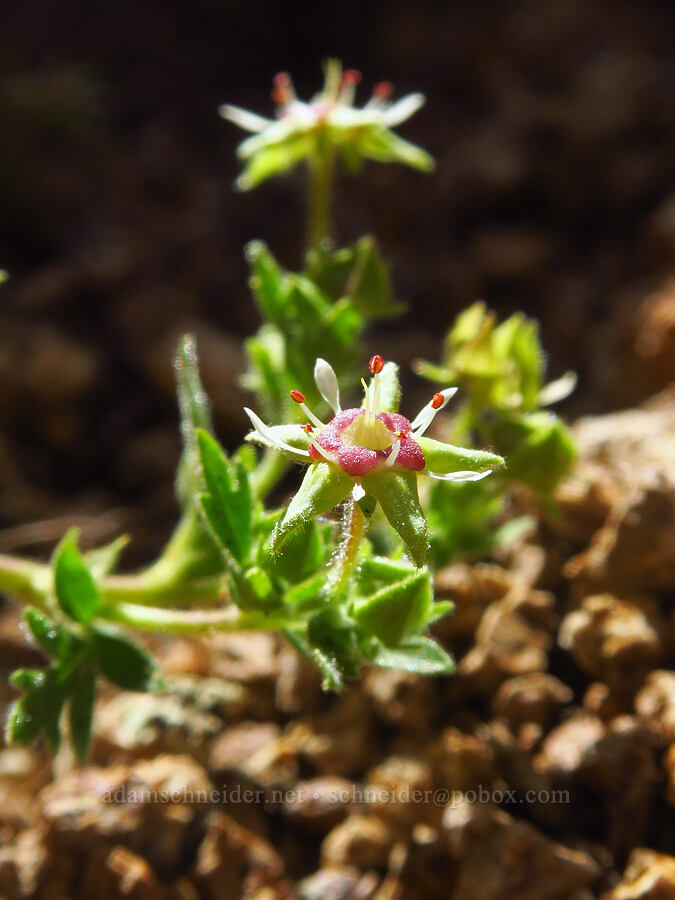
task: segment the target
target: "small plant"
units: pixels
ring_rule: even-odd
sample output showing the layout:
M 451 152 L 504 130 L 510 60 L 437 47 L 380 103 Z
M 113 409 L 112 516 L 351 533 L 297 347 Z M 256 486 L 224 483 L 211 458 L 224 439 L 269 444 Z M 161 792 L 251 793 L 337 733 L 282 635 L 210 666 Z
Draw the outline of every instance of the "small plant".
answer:
M 335 250 L 330 242 L 330 199 L 337 155 L 352 171 L 364 160 L 397 161 L 427 171 L 432 165 L 431 157 L 390 131 L 422 106 L 423 98 L 417 94 L 389 104 L 390 86 L 380 85 L 364 108 L 354 108 L 357 74 L 328 63 L 324 90 L 308 104 L 297 101 L 289 76 L 276 76 L 274 97 L 279 107 L 275 121 L 229 106 L 220 109 L 223 116 L 256 133 L 239 147 L 246 166 L 238 186 L 246 189 L 305 162 L 309 172 L 310 241 L 302 273 L 284 271 L 259 241 L 248 247 L 252 289 L 263 322 L 257 334 L 246 341 L 247 369 L 243 382 L 253 395 L 252 428 L 241 447 L 229 457 L 217 441 L 198 370 L 196 343 L 189 335 L 182 338 L 175 361 L 184 448 L 175 479 L 181 518 L 159 560 L 137 575 L 114 574 L 126 538 L 85 554 L 71 529 L 57 547 L 49 564 L 0 555 L 0 589 L 25 605 L 25 623 L 34 642 L 49 658 L 44 668 L 14 672 L 11 683 L 21 692 L 6 723 L 8 742 L 27 745 L 43 734 L 53 753 L 59 749 L 64 707 L 75 754 L 86 759 L 98 677 L 103 677 L 126 690 L 161 690 L 162 678 L 153 659 L 126 635 L 130 631 L 194 635 L 258 629 L 282 632 L 295 648 L 319 666 L 325 688 L 338 690 L 364 663 L 428 674 L 452 673 L 451 656 L 428 635 L 429 626 L 452 608 L 434 600 L 431 565 L 462 552 L 485 552 L 495 541 L 493 519 L 501 510 L 505 490 L 515 478 L 548 495 L 573 458 L 573 444 L 560 421 L 541 411 L 539 404 L 572 382 L 541 388 L 542 359 L 535 327 L 519 316 L 497 326 L 480 305 L 461 315 L 447 339 L 441 365 L 419 364 L 421 375 L 457 386 L 465 401 L 452 423 L 444 426 L 453 444 L 430 438 L 425 434 L 458 390 L 443 386 L 411 421 L 399 412 L 400 386 L 396 363 L 371 355 L 361 404 L 342 408 L 341 397 L 357 393 L 355 372 L 368 358 L 362 338 L 373 321 L 396 314 L 388 268 L 371 237 Z M 286 507 L 268 503 L 293 462 L 305 467 L 300 487 Z M 425 488 L 427 515 L 418 496 L 418 478 L 434 486 Z M 461 447 L 479 440 L 485 449 Z M 454 491 L 487 491 L 486 493 L 458 495 Z

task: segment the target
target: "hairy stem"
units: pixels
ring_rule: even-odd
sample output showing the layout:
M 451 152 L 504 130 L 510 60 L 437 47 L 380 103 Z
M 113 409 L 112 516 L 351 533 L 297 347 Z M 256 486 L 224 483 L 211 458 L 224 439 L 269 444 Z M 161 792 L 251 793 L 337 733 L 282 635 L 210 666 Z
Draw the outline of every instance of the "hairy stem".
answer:
M 101 611 L 101 618 L 136 630 L 187 635 L 210 633 L 221 631 L 228 632 L 250 630 L 281 630 L 289 625 L 288 618 L 256 612 L 244 612 L 232 605 L 216 610 L 174 610 L 158 608 L 123 602 L 103 607 Z
M 365 517 L 358 503 L 350 500 L 347 524 L 341 545 L 338 551 L 336 560 L 328 580 L 326 591 L 329 596 L 337 595 L 344 589 L 355 566 L 359 549 L 364 532 L 366 521 Z

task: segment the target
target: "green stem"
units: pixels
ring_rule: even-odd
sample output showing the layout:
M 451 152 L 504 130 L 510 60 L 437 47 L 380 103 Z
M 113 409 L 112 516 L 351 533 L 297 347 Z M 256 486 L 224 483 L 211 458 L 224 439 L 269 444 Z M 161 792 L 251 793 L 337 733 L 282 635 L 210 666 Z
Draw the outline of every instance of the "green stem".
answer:
M 320 252 L 323 248 L 325 241 L 330 236 L 330 213 L 334 164 L 334 152 L 328 142 L 320 142 L 319 147 L 315 155 L 309 162 L 309 240 L 310 248 Z
M 289 626 L 288 618 L 270 615 L 259 612 L 244 612 L 232 605 L 216 610 L 173 610 L 151 607 L 124 602 L 102 607 L 100 614 L 100 618 L 137 630 L 188 635 L 205 634 L 221 631 L 228 632 L 250 630 L 260 630 L 277 631 Z
M 359 549 L 365 528 L 366 519 L 358 503 L 351 500 L 351 507 L 348 520 L 343 539 L 337 558 L 327 584 L 327 596 L 336 596 L 345 588 L 356 564 Z

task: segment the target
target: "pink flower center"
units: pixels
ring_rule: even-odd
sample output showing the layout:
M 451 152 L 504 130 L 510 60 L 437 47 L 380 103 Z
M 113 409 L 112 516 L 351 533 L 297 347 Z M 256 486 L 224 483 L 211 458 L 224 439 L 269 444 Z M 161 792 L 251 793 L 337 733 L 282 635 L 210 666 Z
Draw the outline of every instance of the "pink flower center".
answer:
M 421 471 L 425 466 L 424 454 L 412 435 L 411 422 L 402 415 L 393 413 L 378 413 L 374 416 L 368 416 L 364 408 L 354 408 L 339 412 L 315 438 L 320 450 L 311 443 L 309 450 L 310 456 L 316 460 L 327 458 L 349 475 L 356 478 L 377 470 L 400 470 Z M 393 463 L 387 462 L 392 452 L 397 452 Z

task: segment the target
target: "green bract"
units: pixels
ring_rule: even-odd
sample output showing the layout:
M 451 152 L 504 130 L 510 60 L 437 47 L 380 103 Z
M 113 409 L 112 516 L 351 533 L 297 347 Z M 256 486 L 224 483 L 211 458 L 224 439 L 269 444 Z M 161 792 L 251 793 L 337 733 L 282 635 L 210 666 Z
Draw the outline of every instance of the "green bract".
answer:
M 236 183 L 241 190 L 251 189 L 268 178 L 288 171 L 302 161 L 310 162 L 338 150 L 348 168 L 354 171 L 365 158 L 381 162 L 400 162 L 426 172 L 433 167 L 433 159 L 423 150 L 399 137 L 391 130 L 412 116 L 424 104 L 424 97 L 418 93 L 410 94 L 393 103 L 388 102 L 392 88 L 387 82 L 376 85 L 371 98 L 362 108 L 354 107 L 355 88 L 361 76 L 353 70 L 343 71 L 339 62 L 332 60 L 327 63 L 324 88 L 307 103 L 297 99 L 290 77 L 285 73 L 278 74 L 274 81 L 273 98 L 277 104 L 276 119 L 269 119 L 231 105 L 222 105 L 219 114 L 254 135 L 240 144 L 237 155 L 246 162 L 246 168 Z

